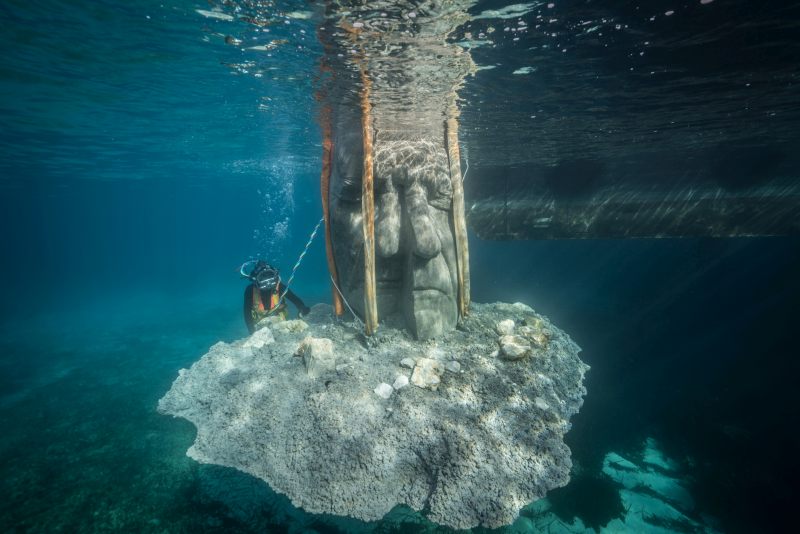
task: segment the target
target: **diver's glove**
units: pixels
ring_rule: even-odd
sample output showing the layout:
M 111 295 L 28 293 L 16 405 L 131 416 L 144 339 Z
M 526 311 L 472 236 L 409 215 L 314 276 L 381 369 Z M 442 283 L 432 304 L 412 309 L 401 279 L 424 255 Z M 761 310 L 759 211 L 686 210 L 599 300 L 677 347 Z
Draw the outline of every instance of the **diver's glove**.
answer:
M 302 308 L 299 313 L 299 317 L 302 318 L 309 314 L 311 310 L 309 307 L 306 306 Z

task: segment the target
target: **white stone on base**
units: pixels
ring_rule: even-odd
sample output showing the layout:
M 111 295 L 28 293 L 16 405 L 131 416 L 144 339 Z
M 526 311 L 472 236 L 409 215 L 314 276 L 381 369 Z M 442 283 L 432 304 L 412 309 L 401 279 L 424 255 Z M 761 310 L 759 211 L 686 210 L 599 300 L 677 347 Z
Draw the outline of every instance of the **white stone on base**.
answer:
M 243 344 L 242 347 L 249 348 L 261 349 L 266 345 L 274 342 L 274 336 L 269 328 L 263 328 L 253 333 Z
M 509 335 L 513 334 L 515 326 L 515 322 L 511 319 L 506 319 L 497 323 L 495 329 L 498 335 L 502 336 Z
M 336 365 L 332 340 L 325 338 L 314 338 L 308 335 L 301 343 L 295 354 L 302 357 L 308 376 L 316 378 L 327 372 L 336 370 Z
M 381 383 L 373 390 L 376 394 L 385 399 L 388 399 L 392 394 L 394 390 L 391 385 L 385 383 Z
M 449 371 L 454 373 L 458 373 L 460 371 L 461 367 L 460 363 L 459 362 L 454 360 L 450 360 L 445 363 L 445 368 Z
M 395 380 L 392 386 L 394 388 L 393 389 L 397 390 L 401 389 L 409 384 L 409 380 L 407 376 L 403 375 L 399 375 Z
M 421 388 L 425 388 L 436 389 L 441 381 L 440 376 L 443 370 L 440 362 L 429 358 L 421 358 L 417 360 L 411 378 L 411 383 Z
M 499 342 L 501 348 L 500 353 L 503 359 L 514 361 L 515 360 L 519 360 L 531 354 L 531 347 L 525 338 L 515 335 L 505 335 L 500 337 Z
M 415 366 L 415 359 L 411 358 L 406 357 L 408 358 L 403 358 L 400 363 L 401 366 L 411 369 Z

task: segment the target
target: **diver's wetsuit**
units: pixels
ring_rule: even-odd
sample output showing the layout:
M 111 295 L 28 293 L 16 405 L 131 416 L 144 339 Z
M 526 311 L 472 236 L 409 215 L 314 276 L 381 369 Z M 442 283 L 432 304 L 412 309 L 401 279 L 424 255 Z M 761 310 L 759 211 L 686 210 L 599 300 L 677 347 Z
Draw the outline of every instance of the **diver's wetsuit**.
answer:
M 256 316 L 260 315 L 267 316 L 269 311 L 268 308 L 264 310 L 263 314 L 258 313 L 254 313 L 254 305 L 258 306 L 253 297 L 254 291 L 257 287 L 255 283 L 252 283 L 247 286 L 244 296 L 244 317 L 248 330 L 252 334 L 255 330 L 255 324 L 261 319 Z M 285 297 L 295 306 L 302 315 L 308 314 L 310 310 L 298 296 L 291 291 L 291 289 L 285 290 L 279 286 L 276 290 L 281 292 L 286 291 Z M 276 292 L 275 290 L 260 290 L 260 298 L 262 303 L 270 303 Z M 274 314 L 280 315 L 284 310 L 277 310 Z

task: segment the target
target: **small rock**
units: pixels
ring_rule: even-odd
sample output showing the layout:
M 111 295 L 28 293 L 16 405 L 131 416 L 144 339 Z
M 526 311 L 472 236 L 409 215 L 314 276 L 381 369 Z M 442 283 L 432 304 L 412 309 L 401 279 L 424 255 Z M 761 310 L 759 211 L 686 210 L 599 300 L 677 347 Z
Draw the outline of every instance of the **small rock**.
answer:
M 421 388 L 428 388 L 435 390 L 438 386 L 440 382 L 440 377 L 442 370 L 440 362 L 429 358 L 420 358 L 417 361 L 412 374 L 411 383 Z
M 407 368 L 411 369 L 414 367 L 415 363 L 414 359 L 408 357 L 401 360 L 400 365 Z
M 528 338 L 532 337 L 537 331 L 534 327 L 526 325 L 521 325 L 523 326 L 518 327 L 516 331 L 518 335 Z
M 259 330 L 265 327 L 268 327 L 278 323 L 284 321 L 283 317 L 279 315 L 270 315 L 263 318 L 255 324 L 255 330 Z
M 454 360 L 453 360 L 446 362 L 445 366 L 447 370 L 454 373 L 458 373 L 459 372 L 461 367 L 459 362 Z
M 496 332 L 501 336 L 513 334 L 515 326 L 515 322 L 511 319 L 507 319 L 497 323 L 495 327 Z
M 408 377 L 404 375 L 398 375 L 394 382 L 392 386 L 394 390 L 398 390 L 408 385 L 409 381 Z
M 515 335 L 506 335 L 500 337 L 499 342 L 501 349 L 500 354 L 504 359 L 511 360 L 519 360 L 531 354 L 531 347 L 525 338 Z
M 302 357 L 308 376 L 315 378 L 329 371 L 333 371 L 336 369 L 335 358 L 333 351 L 333 341 L 327 338 L 314 338 L 308 335 L 300 344 L 295 354 Z
M 534 400 L 534 405 L 539 409 L 545 411 L 550 409 L 550 407 L 546 401 L 540 397 L 536 397 Z
M 521 335 L 532 341 L 538 348 L 546 348 L 552 335 L 552 332 L 544 327 L 545 323 L 541 318 L 533 316 L 527 316 L 525 319 L 525 325 L 520 327 L 517 332 Z
M 540 330 L 544 325 L 543 320 L 539 317 L 535 315 L 526 315 L 523 322 L 527 326 Z
M 250 347 L 251 348 L 260 349 L 266 345 L 274 342 L 274 337 L 271 331 L 267 328 L 263 328 L 253 333 L 243 344 L 242 346 L 246 348 Z
M 547 347 L 549 341 L 549 337 L 545 331 L 541 332 L 538 332 L 533 335 L 532 338 L 537 347 L 543 348 Z
M 393 391 L 393 387 L 390 385 L 385 383 L 381 383 L 373 390 L 376 394 L 385 399 L 388 399 L 392 395 Z
M 295 320 L 291 320 L 276 322 L 272 327 L 273 331 L 277 332 L 286 333 L 297 333 L 302 332 L 308 329 L 308 324 L 302 320 L 299 319 Z
M 441 360 L 445 355 L 443 349 L 437 346 L 431 346 L 426 351 L 426 357 L 436 360 Z

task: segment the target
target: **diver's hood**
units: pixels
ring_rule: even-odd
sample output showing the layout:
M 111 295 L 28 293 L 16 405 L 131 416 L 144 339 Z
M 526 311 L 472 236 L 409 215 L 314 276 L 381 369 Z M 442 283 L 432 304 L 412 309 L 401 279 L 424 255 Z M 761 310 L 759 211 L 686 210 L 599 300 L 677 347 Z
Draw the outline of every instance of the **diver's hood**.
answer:
M 274 290 L 280 282 L 280 277 L 278 269 L 271 266 L 263 261 L 260 260 L 247 262 L 243 264 L 240 270 L 241 274 L 252 281 L 262 290 Z M 246 267 L 253 263 L 256 263 L 248 275 L 245 271 Z

